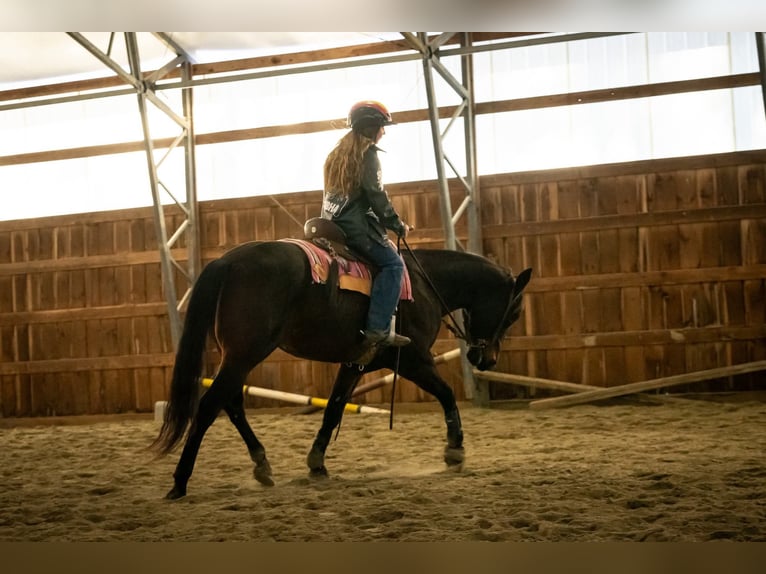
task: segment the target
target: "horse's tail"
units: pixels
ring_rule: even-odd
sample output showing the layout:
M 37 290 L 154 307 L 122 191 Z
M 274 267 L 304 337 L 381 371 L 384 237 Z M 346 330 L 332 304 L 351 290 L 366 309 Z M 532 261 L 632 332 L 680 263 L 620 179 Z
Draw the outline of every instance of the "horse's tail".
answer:
M 156 450 L 163 455 L 172 451 L 183 438 L 189 425 L 197 410 L 199 398 L 199 385 L 207 336 L 214 323 L 220 292 L 228 275 L 229 263 L 219 259 L 208 264 L 203 270 L 194 286 L 187 310 L 183 331 L 176 354 L 170 390 L 170 395 L 165 411 L 163 423 L 158 436 L 150 447 Z

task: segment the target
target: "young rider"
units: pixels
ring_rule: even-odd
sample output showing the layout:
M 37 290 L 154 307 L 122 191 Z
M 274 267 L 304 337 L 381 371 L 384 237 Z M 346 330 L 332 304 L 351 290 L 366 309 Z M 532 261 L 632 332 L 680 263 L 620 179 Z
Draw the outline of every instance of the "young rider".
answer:
M 348 113 L 347 126 L 351 129 L 337 143 L 326 159 L 324 166 L 324 189 L 322 217 L 334 221 L 345 232 L 348 246 L 379 267 L 371 288 L 369 309 L 363 334 L 366 350 L 377 349 L 387 345 L 402 346 L 411 342 L 409 338 L 390 331 L 391 321 L 399 300 L 405 264 L 385 231 L 390 230 L 405 238 L 410 228 L 401 219 L 392 205 L 383 185 L 377 144 L 385 133 L 384 127 L 393 123 L 391 115 L 383 104 L 371 100 L 355 103 Z

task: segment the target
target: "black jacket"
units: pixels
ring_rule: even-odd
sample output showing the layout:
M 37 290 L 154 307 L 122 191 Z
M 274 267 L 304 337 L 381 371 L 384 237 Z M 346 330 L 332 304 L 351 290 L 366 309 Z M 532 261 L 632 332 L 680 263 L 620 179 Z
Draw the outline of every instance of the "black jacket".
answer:
M 391 203 L 389 197 L 382 184 L 380 160 L 377 155 L 379 148 L 373 144 L 365 153 L 363 160 L 363 169 L 362 180 L 358 188 L 347 196 L 332 189 L 325 189 L 322 208 L 322 217 L 334 221 L 343 229 L 350 243 L 363 243 L 366 236 L 384 245 L 387 241 L 386 229 L 390 229 L 398 235 L 404 234 L 404 225 Z

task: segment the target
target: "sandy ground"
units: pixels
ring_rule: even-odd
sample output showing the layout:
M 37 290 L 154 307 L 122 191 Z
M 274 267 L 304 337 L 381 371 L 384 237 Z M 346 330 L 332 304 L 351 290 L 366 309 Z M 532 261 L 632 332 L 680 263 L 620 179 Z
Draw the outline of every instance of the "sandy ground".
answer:
M 0 431 L 0 541 L 656 541 L 766 541 L 766 403 L 759 401 L 676 400 L 662 405 L 618 404 L 581 406 L 536 412 L 517 404 L 482 409 L 461 404 L 467 461 L 461 472 L 447 471 L 442 461 L 445 430 L 441 412 L 433 405 L 397 409 L 391 431 L 387 414 L 346 414 L 339 436 L 327 451 L 328 480 L 309 479 L 304 460 L 320 421 L 321 413 L 303 414 L 293 407 L 247 412 L 250 421 L 267 450 L 277 484 L 266 488 L 252 479 L 250 461 L 240 437 L 225 418 L 220 418 L 207 434 L 185 499 L 165 501 L 178 453 L 158 459 L 145 449 L 159 431 L 152 416 L 76 425 L 11 426 Z

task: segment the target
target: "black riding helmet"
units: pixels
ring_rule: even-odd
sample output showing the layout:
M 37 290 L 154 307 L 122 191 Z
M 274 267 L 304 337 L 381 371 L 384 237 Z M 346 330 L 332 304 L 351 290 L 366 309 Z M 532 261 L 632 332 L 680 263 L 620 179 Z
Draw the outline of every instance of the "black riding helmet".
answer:
M 358 102 L 352 106 L 349 112 L 346 125 L 355 131 L 359 131 L 369 127 L 378 127 L 393 124 L 392 116 L 385 106 L 380 102 L 368 100 Z

